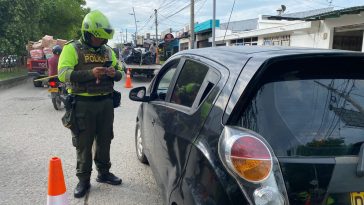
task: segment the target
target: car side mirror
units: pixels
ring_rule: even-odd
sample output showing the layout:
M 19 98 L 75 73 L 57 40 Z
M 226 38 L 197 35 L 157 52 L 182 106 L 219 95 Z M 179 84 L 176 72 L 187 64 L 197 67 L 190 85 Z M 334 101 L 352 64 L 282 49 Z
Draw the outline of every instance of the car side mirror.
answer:
M 146 96 L 146 87 L 142 86 L 144 87 L 139 87 L 131 89 L 129 93 L 129 99 L 135 101 L 148 102 L 150 98 L 148 97 L 150 96 Z

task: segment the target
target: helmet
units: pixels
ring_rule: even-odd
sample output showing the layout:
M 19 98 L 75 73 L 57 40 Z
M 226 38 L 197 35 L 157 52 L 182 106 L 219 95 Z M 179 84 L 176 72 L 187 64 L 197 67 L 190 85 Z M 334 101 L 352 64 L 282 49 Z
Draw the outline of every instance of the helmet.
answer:
M 62 47 L 59 45 L 55 45 L 52 49 L 53 54 L 60 55 L 62 51 Z
M 86 40 L 88 39 L 84 36 L 87 32 L 91 34 L 95 37 L 97 38 L 108 39 L 112 39 L 114 34 L 114 31 L 110 24 L 108 19 L 107 18 L 104 14 L 97 10 L 93 11 L 92 11 L 85 16 L 83 20 L 81 29 L 82 37 L 85 41 Z

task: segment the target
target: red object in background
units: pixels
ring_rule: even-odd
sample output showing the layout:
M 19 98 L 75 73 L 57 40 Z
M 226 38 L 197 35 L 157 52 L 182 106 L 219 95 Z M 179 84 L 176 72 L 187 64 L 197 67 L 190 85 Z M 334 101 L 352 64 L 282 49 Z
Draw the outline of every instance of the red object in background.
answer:
M 165 35 L 164 40 L 164 41 L 168 43 L 169 42 L 173 40 L 174 40 L 174 36 L 170 33 L 169 33 Z
M 57 87 L 57 83 L 54 81 L 50 81 L 49 83 L 50 87 L 55 88 L 53 87 Z
M 27 61 L 27 67 L 29 72 L 35 72 L 44 73 L 47 69 L 48 68 L 47 64 L 47 60 L 43 59 L 40 60 L 36 60 L 28 58 Z
M 37 60 L 43 59 L 44 58 L 44 54 L 42 49 L 35 49 L 33 50 L 32 50 L 29 52 L 32 59 Z
M 57 68 L 59 59 L 59 55 L 53 55 L 53 57 L 49 58 L 48 61 L 48 76 L 53 76 L 58 74 L 58 70 Z

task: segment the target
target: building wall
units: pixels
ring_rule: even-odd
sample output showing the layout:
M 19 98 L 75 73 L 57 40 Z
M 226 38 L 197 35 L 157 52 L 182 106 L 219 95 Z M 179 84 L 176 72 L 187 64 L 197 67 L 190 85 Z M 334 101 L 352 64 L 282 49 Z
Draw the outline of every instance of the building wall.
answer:
M 364 24 L 364 11 L 359 14 L 343 15 L 337 18 L 328 18 L 324 20 L 310 22 L 296 21 L 286 21 L 268 20 L 260 18 L 258 22 L 258 30 L 254 30 L 240 33 L 233 33 L 229 30 L 227 30 L 226 39 L 223 40 L 226 31 L 218 29 L 216 31 L 216 36 L 220 40 L 215 42 L 220 45 L 225 44 L 229 46 L 233 45 L 236 39 L 258 36 L 258 45 L 264 45 L 267 38 L 278 39 L 287 38 L 283 36 L 289 35 L 289 46 L 331 49 L 333 44 L 334 32 L 335 28 L 340 27 L 360 24 Z M 196 34 L 196 42 L 205 40 L 209 37 L 209 42 L 212 42 L 211 34 L 205 34 Z M 363 40 L 362 52 L 364 52 L 364 38 Z M 283 44 L 287 46 L 287 41 Z M 190 41 L 186 38 L 186 42 Z M 180 43 L 184 43 L 184 41 L 180 41 Z M 245 35 L 244 33 L 249 33 Z
M 326 24 L 330 27 L 339 27 L 348 25 L 363 24 L 364 22 L 364 12 L 359 13 L 361 14 L 344 15 L 339 18 L 329 18 L 325 20 L 325 24 Z
M 318 24 L 314 24 L 310 30 L 306 31 L 301 31 L 293 32 L 291 36 L 291 46 L 306 47 L 318 48 L 331 49 L 333 44 L 334 30 L 335 28 L 340 27 L 359 24 L 364 24 L 364 11 L 360 15 L 356 14 L 350 15 L 344 15 L 338 18 L 330 18 L 316 22 Z M 364 52 L 364 45 L 363 50 Z
M 185 45 L 187 43 L 189 49 L 190 47 L 190 43 L 189 38 L 182 38 L 180 39 L 179 40 L 179 51 L 183 50 L 185 47 L 186 46 L 181 46 L 181 44 Z
M 290 46 L 297 47 L 301 47 L 320 48 L 328 48 L 329 46 L 329 41 L 327 37 L 327 39 L 323 39 L 321 35 L 313 31 L 296 31 L 298 32 L 293 32 L 291 35 L 291 39 Z
M 288 25 L 297 23 L 297 21 L 278 20 L 258 20 L 258 29 L 272 28 L 275 27 Z

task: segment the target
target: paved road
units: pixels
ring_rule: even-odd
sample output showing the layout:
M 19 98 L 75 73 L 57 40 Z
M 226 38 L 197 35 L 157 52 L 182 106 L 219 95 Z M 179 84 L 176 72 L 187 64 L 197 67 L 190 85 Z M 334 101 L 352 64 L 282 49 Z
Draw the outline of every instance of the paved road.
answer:
M 35 88 L 30 80 L 23 84 L 10 88 L 0 88 L 0 187 L 0 204 L 46 204 L 49 159 L 54 156 L 61 157 L 68 195 L 70 204 L 78 204 L 99 205 L 103 204 L 112 205 L 121 204 L 125 205 L 162 204 L 161 197 L 150 168 L 138 162 L 135 153 L 134 140 L 135 118 L 139 103 L 133 102 L 128 99 L 128 89 L 124 89 L 124 79 L 116 85 L 117 90 L 122 91 L 122 106 L 115 110 L 114 130 L 115 134 L 111 149 L 112 172 L 123 179 L 123 183 L 120 187 L 96 183 L 95 178 L 97 173 L 95 167 L 92 177 L 90 193 L 83 199 L 73 199 L 73 190 L 77 182 L 75 174 L 75 150 L 72 145 L 69 130 L 63 127 L 60 119 L 64 112 L 54 110 L 46 88 Z M 133 79 L 133 87 L 149 84 L 149 80 L 142 78 Z

